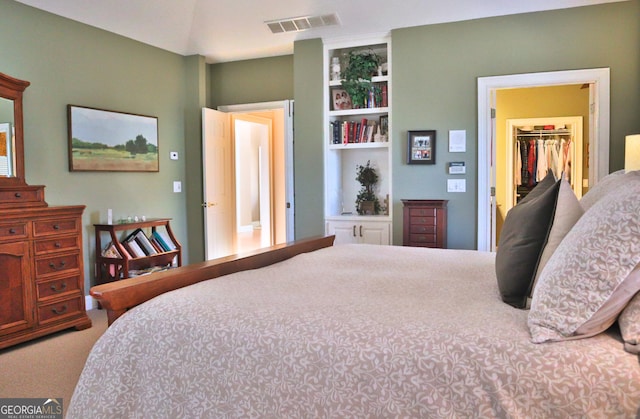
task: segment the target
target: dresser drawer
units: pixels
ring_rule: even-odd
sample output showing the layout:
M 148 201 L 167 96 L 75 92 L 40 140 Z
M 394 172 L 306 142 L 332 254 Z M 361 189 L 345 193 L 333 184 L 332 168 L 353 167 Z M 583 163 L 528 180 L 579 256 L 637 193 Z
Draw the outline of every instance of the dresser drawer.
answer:
M 80 230 L 80 220 L 77 218 L 60 218 L 58 219 L 50 219 L 38 220 L 34 222 L 34 237 L 38 237 L 70 233 L 78 233 Z
M 45 254 L 56 252 L 64 251 L 75 250 L 79 249 L 80 245 L 79 240 L 79 236 L 75 235 L 73 236 L 63 237 L 59 237 L 48 239 L 40 239 L 35 242 L 35 251 L 36 255 Z
M 72 254 L 57 255 L 49 257 L 40 257 L 36 259 L 36 278 L 43 276 L 60 273 L 64 273 L 79 269 L 80 265 L 80 258 L 79 253 L 70 253 Z
M 40 302 L 47 299 L 64 295 L 70 293 L 77 294 L 80 290 L 80 276 L 76 275 L 47 281 L 42 281 L 37 283 L 37 300 Z
M 80 314 L 84 312 L 83 296 L 77 296 L 68 299 L 47 304 L 38 305 L 38 314 L 39 324 L 42 325 L 50 322 L 54 322 L 62 319 Z
M 411 234 L 409 238 L 411 244 L 414 245 L 435 245 L 437 241 L 437 237 L 435 233 L 433 234 Z
M 4 204 L 9 205 L 13 207 L 24 206 L 28 206 L 28 204 L 38 203 L 43 200 L 42 192 L 38 189 L 34 189 L 20 188 L 19 190 L 15 189 L 3 189 L 4 190 L 0 190 L 0 201 Z
M 410 207 L 409 212 L 410 217 L 435 217 L 436 215 L 436 208 L 411 208 Z
M 11 223 L 4 223 L 0 224 L 0 241 L 7 241 L 17 239 L 24 239 L 28 237 L 28 227 L 27 229 L 28 222 L 23 222 L 18 221 Z
M 410 234 L 430 234 L 435 235 L 436 233 L 436 226 L 434 225 L 418 224 L 414 224 L 410 226 Z
M 432 225 L 430 226 L 436 225 L 436 217 L 434 216 L 411 216 L 409 221 L 410 225 Z

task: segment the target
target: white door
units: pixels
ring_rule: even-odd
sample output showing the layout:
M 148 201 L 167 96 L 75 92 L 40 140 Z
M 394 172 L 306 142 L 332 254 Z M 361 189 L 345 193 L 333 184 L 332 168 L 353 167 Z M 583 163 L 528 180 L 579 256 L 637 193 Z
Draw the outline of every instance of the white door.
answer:
M 203 107 L 202 117 L 203 123 L 203 180 L 205 243 L 205 253 L 208 260 L 232 254 L 235 246 L 234 240 L 234 216 L 233 209 L 234 196 L 232 175 L 233 171 L 233 157 L 230 130 L 230 120 L 228 114 Z

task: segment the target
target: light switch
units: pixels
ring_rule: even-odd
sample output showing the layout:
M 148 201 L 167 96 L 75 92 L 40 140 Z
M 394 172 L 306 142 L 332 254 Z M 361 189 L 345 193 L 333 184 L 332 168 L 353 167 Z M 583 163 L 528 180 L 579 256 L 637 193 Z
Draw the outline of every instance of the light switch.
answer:
M 466 180 L 464 179 L 447 179 L 447 192 L 454 192 L 452 193 L 461 192 L 466 192 Z
M 173 184 L 173 192 L 176 193 L 180 193 L 182 190 L 181 185 L 181 181 L 174 181 Z

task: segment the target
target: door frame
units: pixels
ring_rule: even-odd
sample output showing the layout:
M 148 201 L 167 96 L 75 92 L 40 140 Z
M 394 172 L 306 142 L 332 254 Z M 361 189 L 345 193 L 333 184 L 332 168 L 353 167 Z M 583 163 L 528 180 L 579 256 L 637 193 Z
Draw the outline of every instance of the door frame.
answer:
M 477 82 L 478 108 L 478 143 L 477 242 L 477 249 L 481 251 L 493 251 L 494 226 L 492 213 L 495 205 L 491 192 L 496 182 L 493 164 L 496 157 L 492 114 L 495 114 L 495 91 L 500 89 L 547 86 L 571 84 L 590 84 L 592 95 L 590 118 L 589 178 L 596 182 L 609 173 L 610 79 L 610 68 L 589 69 L 533 73 L 485 77 L 478 77 Z
M 284 127 L 285 137 L 284 141 L 285 145 L 285 196 L 287 201 L 286 216 L 286 238 L 287 242 L 295 240 L 295 217 L 294 183 L 293 145 L 294 141 L 293 126 L 294 100 L 283 100 L 281 101 L 262 102 L 254 103 L 218 106 L 217 110 L 228 113 L 247 113 L 270 110 L 280 109 L 284 109 Z

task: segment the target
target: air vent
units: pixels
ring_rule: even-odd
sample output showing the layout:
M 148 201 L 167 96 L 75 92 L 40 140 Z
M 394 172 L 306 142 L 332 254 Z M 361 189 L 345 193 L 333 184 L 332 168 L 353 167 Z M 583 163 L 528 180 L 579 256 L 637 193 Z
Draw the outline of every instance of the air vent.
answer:
M 281 19 L 264 22 L 268 26 L 272 33 L 297 32 L 320 27 L 339 25 L 339 20 L 336 13 L 317 16 L 310 16 Z

